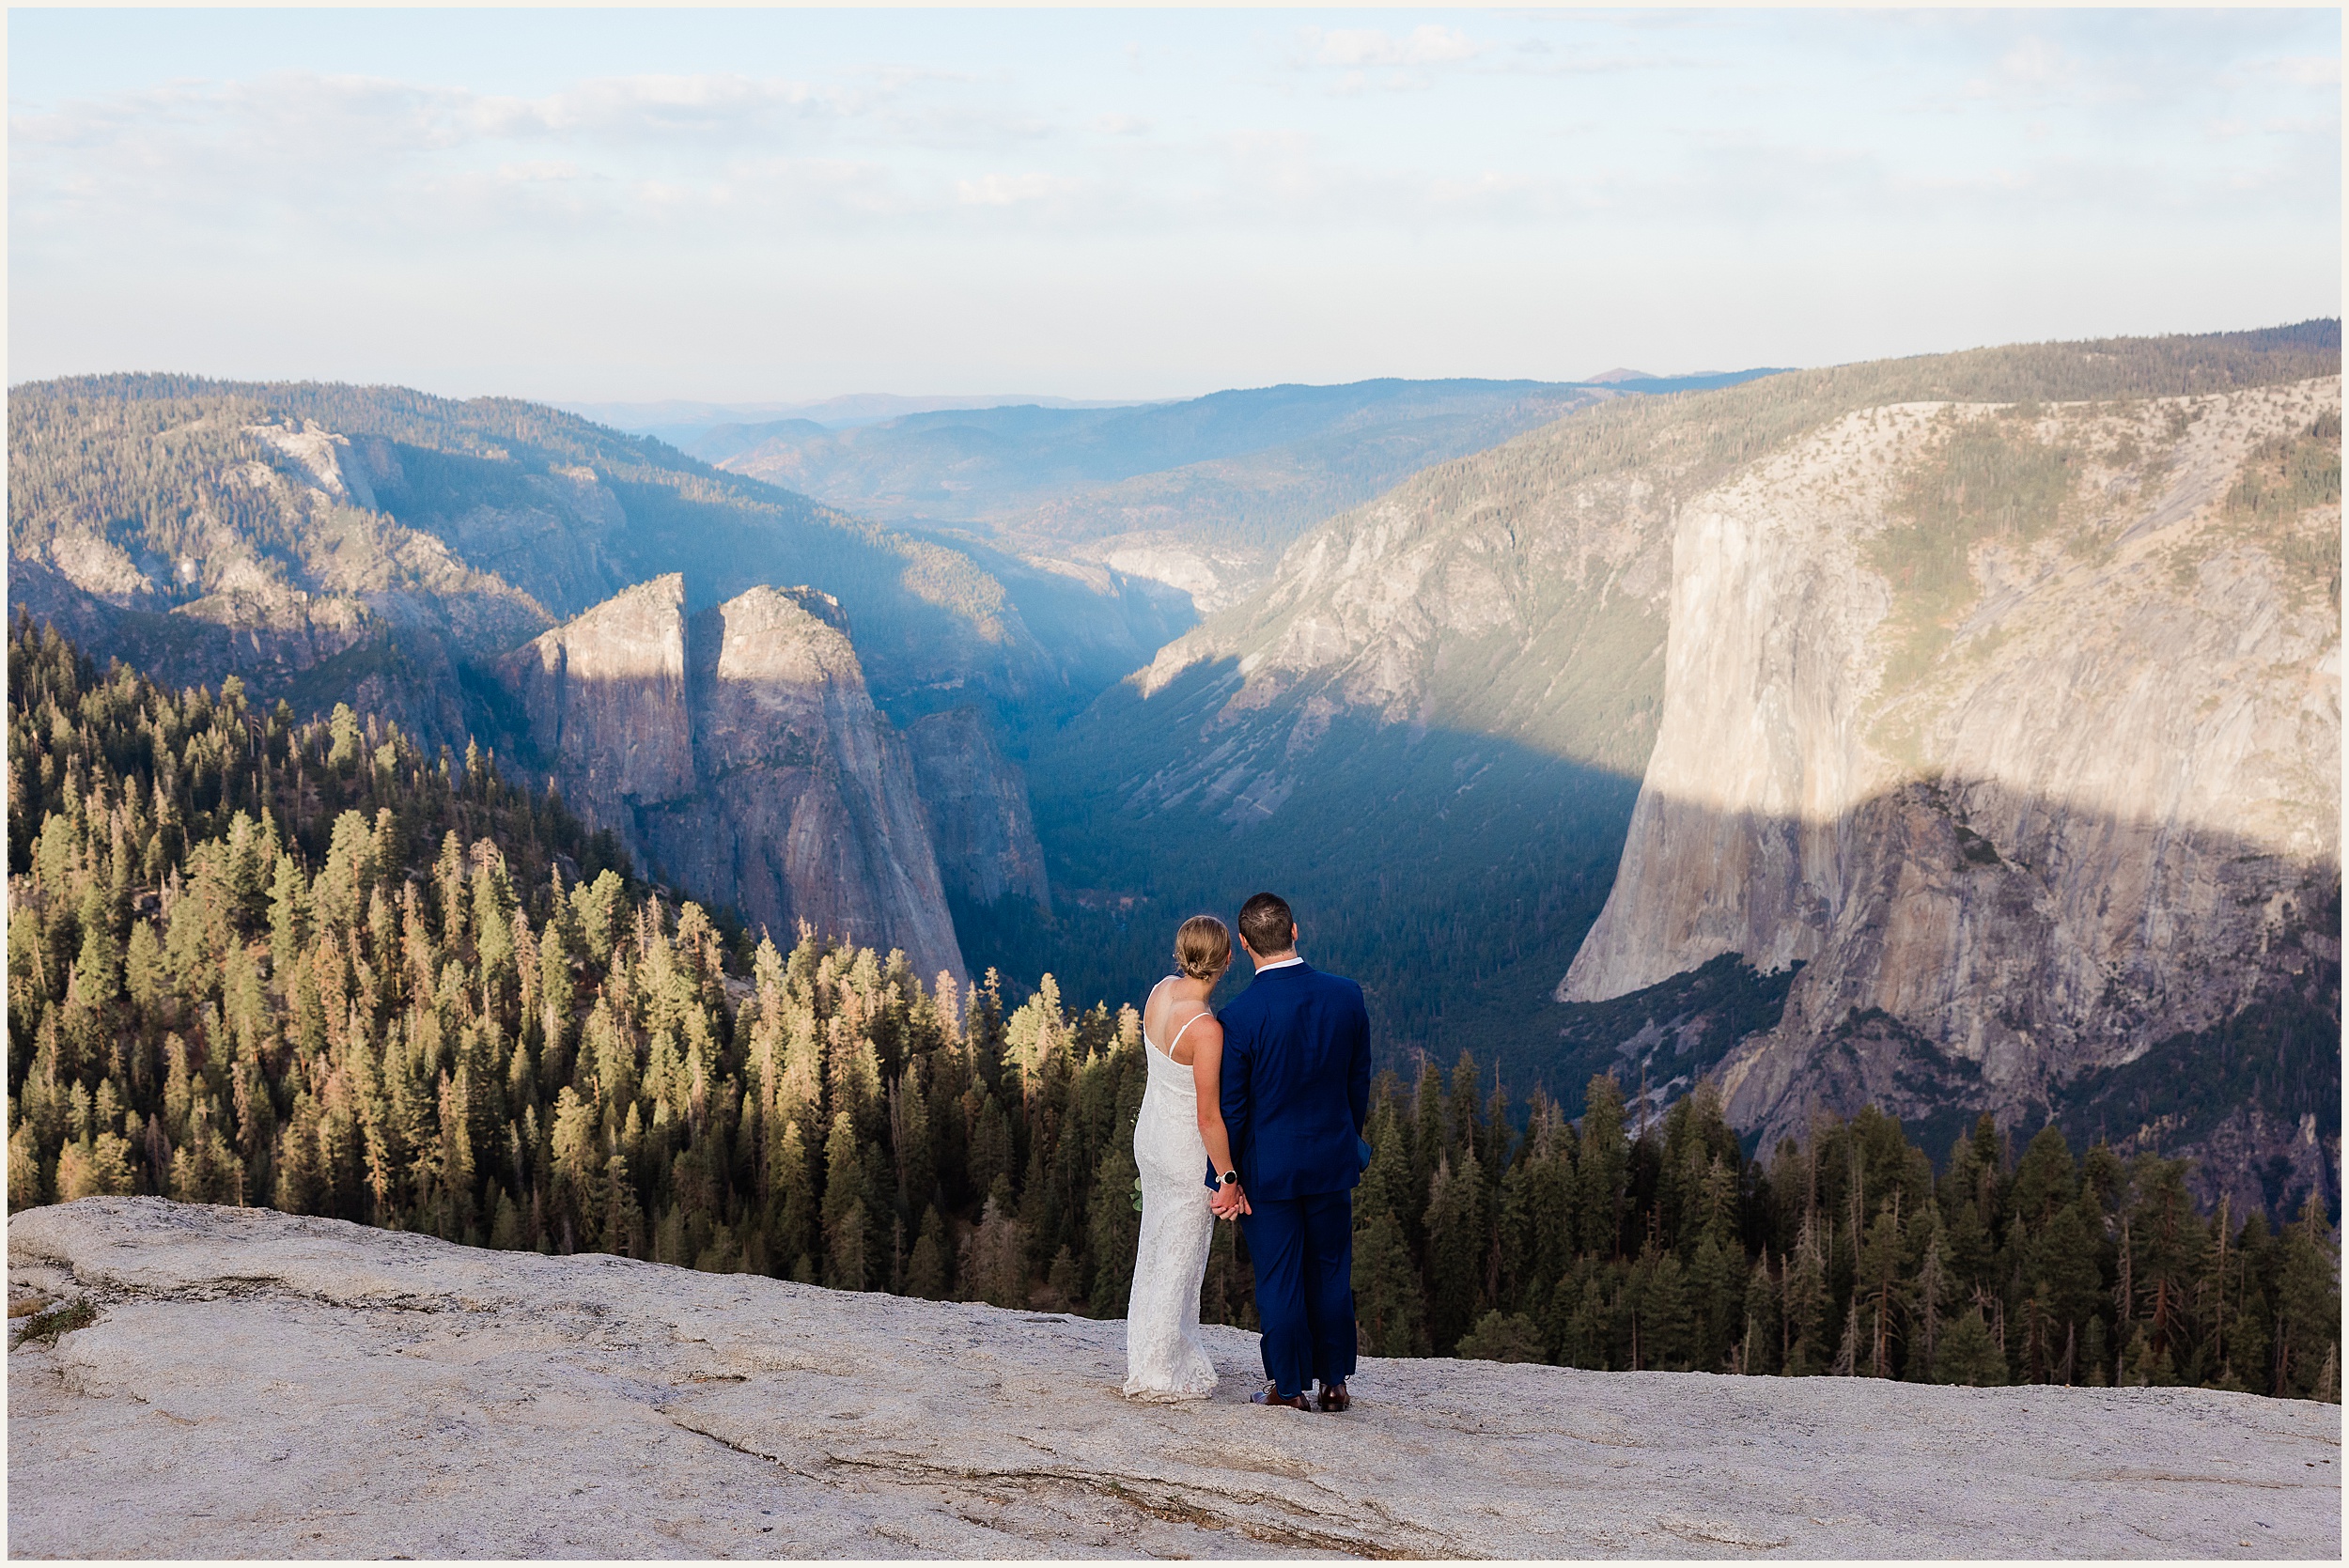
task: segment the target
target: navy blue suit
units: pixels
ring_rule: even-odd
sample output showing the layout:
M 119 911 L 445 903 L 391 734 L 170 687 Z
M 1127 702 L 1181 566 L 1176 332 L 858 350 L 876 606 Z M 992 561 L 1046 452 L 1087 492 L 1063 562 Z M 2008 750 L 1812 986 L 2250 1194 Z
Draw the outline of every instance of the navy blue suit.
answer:
M 1351 1283 L 1351 1190 L 1361 1177 L 1361 1139 L 1367 1121 L 1370 1078 L 1367 1015 L 1360 985 L 1300 964 L 1265 970 L 1219 1015 L 1224 1032 L 1221 1083 L 1221 1110 L 1251 1213 L 1243 1219 L 1253 1270 L 1267 1374 L 1282 1396 L 1295 1396 L 1315 1378 L 1327 1385 L 1344 1381 L 1355 1369 L 1356 1333 Z

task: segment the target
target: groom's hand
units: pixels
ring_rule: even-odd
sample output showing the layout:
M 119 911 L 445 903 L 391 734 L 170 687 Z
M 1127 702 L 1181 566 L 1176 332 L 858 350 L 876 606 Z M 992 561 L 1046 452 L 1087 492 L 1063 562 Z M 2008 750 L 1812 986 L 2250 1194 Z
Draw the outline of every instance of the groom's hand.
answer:
M 1252 1212 L 1247 1203 L 1243 1189 L 1237 1185 L 1220 1188 L 1210 1199 L 1211 1211 L 1220 1219 L 1229 1220 Z

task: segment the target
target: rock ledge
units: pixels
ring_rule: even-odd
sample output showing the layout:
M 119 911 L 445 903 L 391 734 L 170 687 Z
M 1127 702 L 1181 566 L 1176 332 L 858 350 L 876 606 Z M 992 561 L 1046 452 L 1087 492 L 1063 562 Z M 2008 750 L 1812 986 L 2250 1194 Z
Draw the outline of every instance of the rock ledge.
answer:
M 1225 1389 L 1209 1404 L 1157 1406 L 1121 1399 L 1123 1324 L 850 1294 L 615 1259 L 491 1252 L 322 1219 L 134 1199 L 97 1199 L 20 1214 L 8 1223 L 11 1293 L 91 1300 L 95 1324 L 9 1358 L 8 1546 L 14 1556 L 1248 1556 L 2337 1557 L 2341 1546 L 2339 1408 L 2190 1390 L 1955 1389 L 1855 1380 L 1600 1374 L 1468 1362 L 1367 1360 L 1346 1417 L 1251 1407 L 1254 1337 L 1209 1329 Z

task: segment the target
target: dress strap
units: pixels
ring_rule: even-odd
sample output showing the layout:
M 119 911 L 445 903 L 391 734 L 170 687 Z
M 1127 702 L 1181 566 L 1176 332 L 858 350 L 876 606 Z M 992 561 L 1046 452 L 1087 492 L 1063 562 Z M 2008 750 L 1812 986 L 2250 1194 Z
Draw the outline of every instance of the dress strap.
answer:
M 1187 1020 L 1168 1046 L 1163 1048 L 1163 1052 L 1169 1059 L 1177 1061 L 1177 1065 L 1183 1065 L 1173 1055 L 1174 1049 L 1189 1028 L 1204 1017 L 1209 1016 L 1209 1010 L 1203 1007 L 1202 1011 Z

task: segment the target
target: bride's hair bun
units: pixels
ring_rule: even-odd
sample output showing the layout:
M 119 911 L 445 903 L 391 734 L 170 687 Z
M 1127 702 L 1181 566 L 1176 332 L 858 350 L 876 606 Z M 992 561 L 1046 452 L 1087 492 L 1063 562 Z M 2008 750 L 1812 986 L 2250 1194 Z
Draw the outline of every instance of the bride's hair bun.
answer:
M 1208 915 L 1199 915 L 1187 920 L 1177 931 L 1174 955 L 1180 971 L 1190 979 L 1211 980 L 1223 971 L 1231 962 L 1231 942 L 1229 931 L 1221 919 Z

